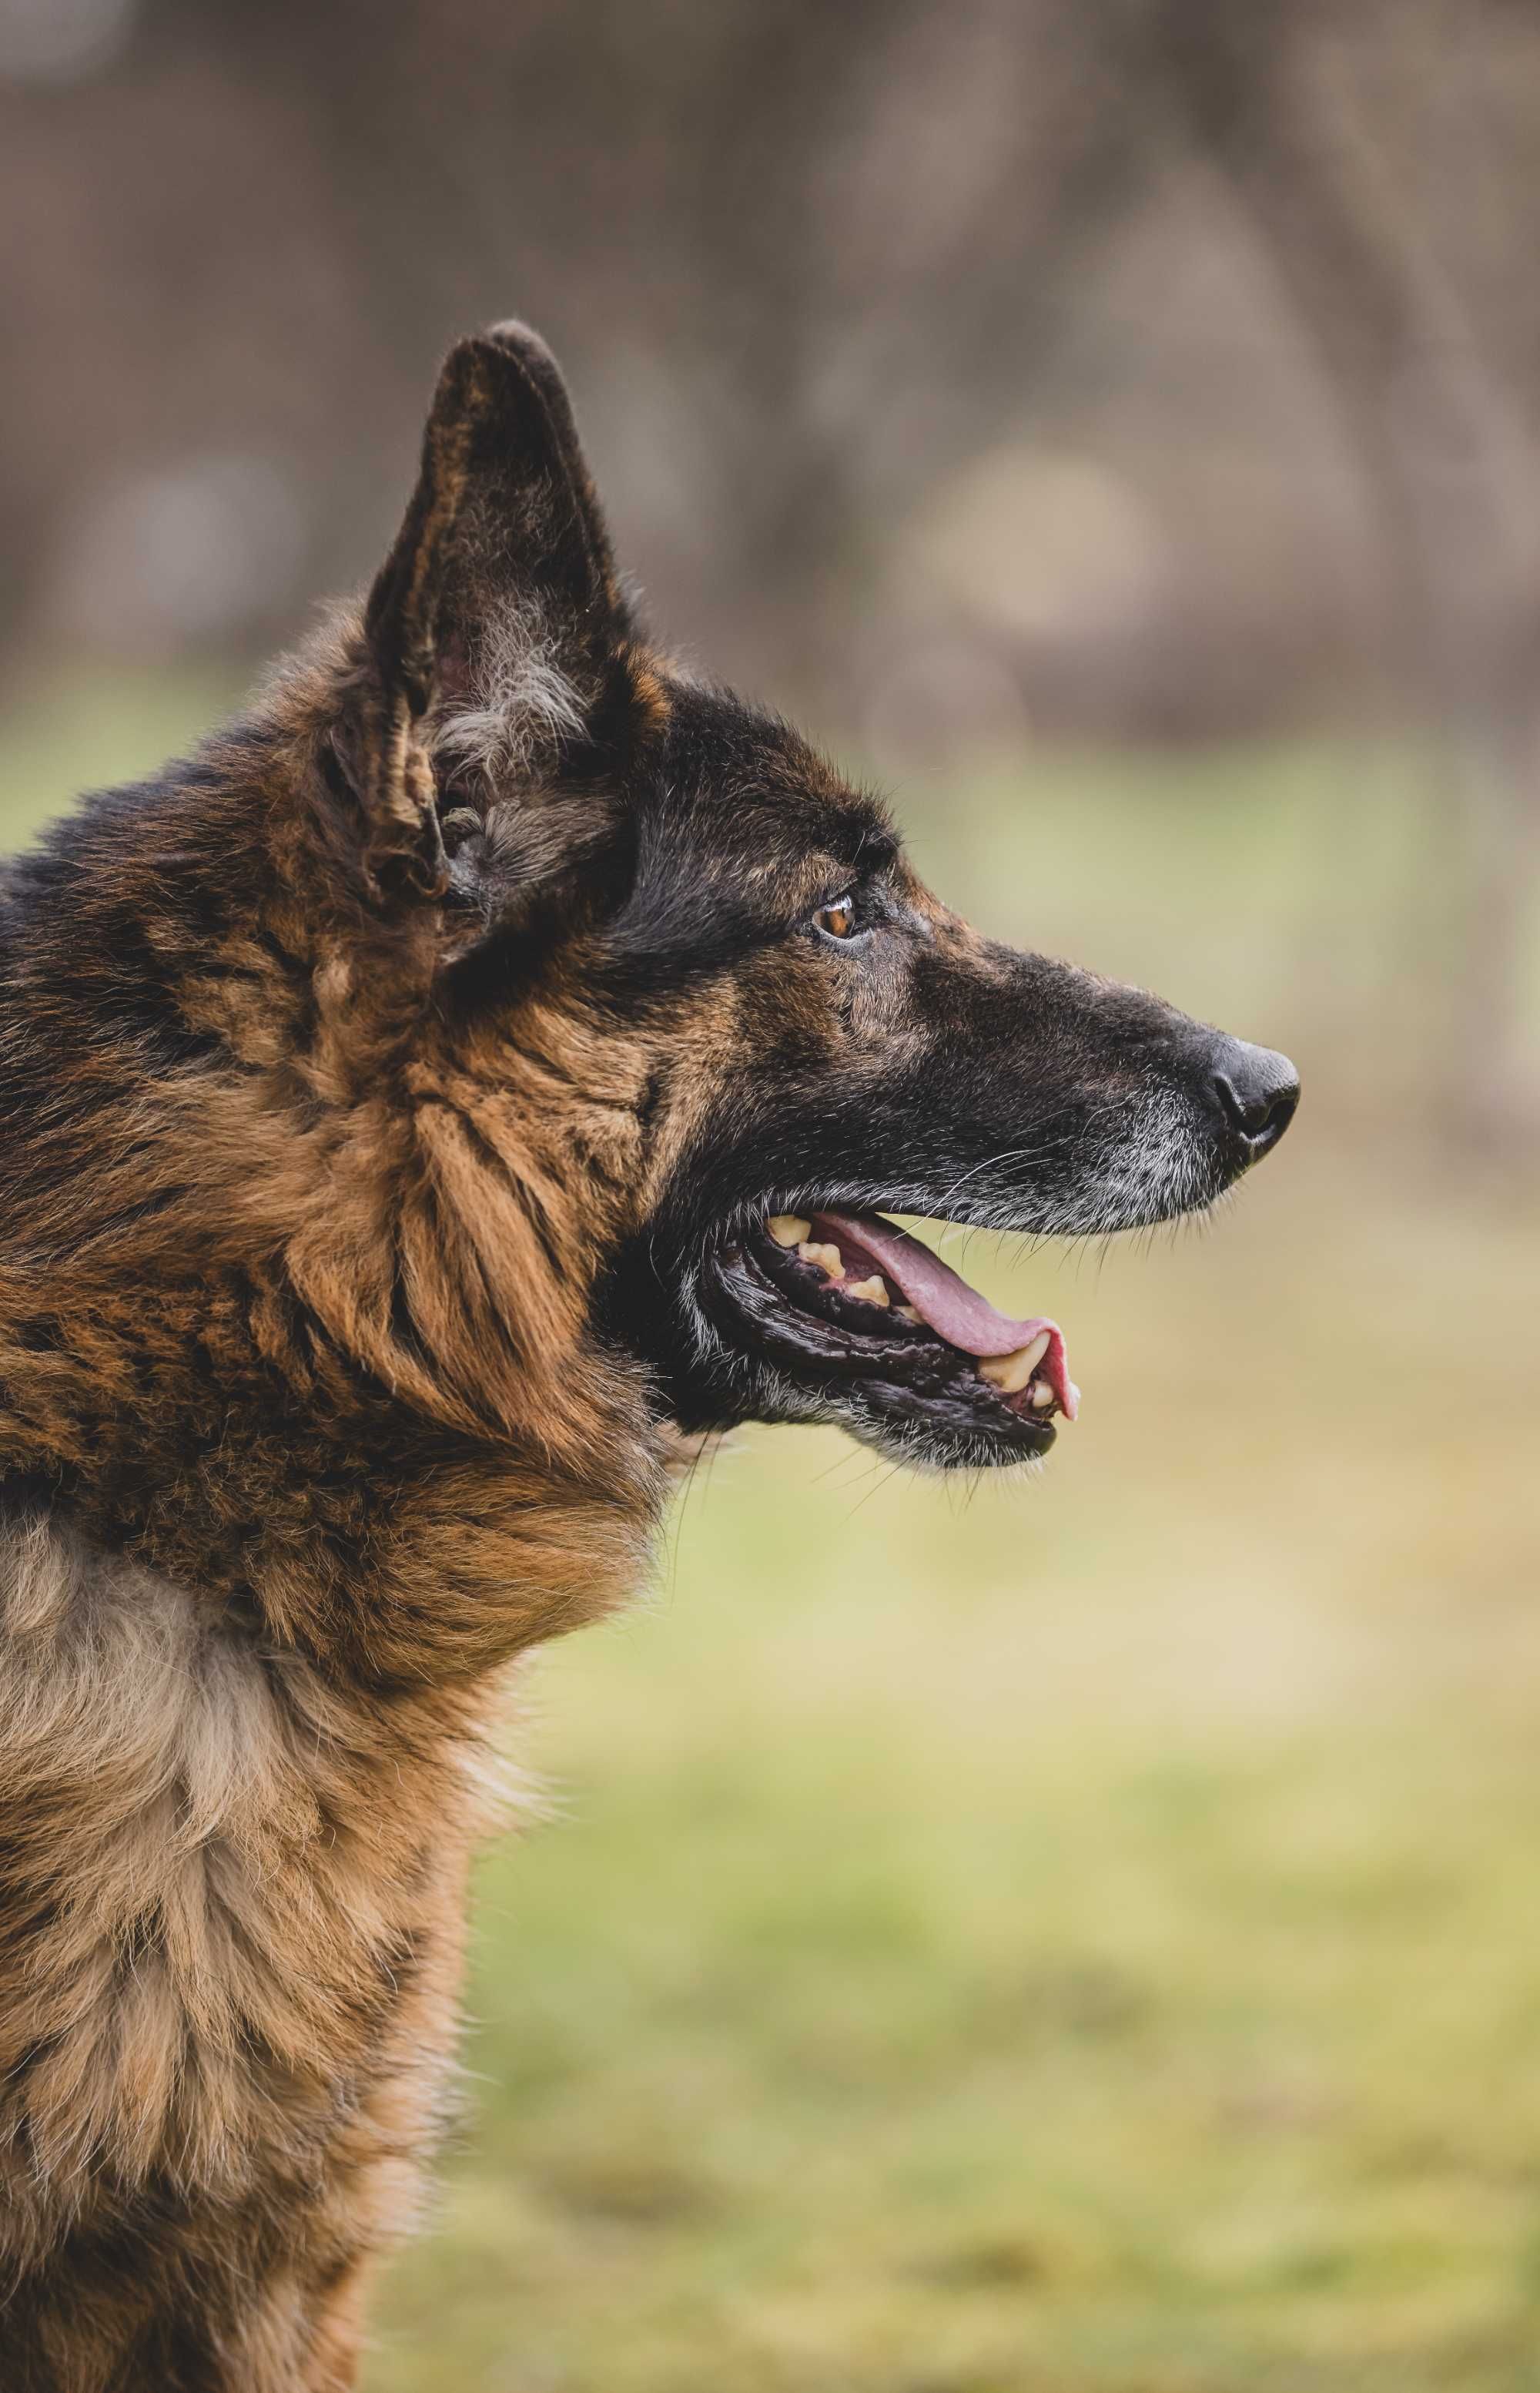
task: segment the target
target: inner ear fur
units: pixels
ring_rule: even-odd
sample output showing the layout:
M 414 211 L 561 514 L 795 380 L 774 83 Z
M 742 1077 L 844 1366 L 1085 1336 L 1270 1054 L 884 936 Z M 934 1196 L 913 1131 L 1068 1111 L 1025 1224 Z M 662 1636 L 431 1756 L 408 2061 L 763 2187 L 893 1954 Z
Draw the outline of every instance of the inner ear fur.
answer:
M 446 710 L 463 710 L 462 752 L 469 762 L 527 762 L 542 738 L 579 734 L 607 691 L 630 629 L 609 544 L 559 369 L 545 344 L 525 325 L 508 321 L 463 341 L 447 357 L 426 425 L 419 480 L 396 542 L 370 593 L 363 623 L 367 665 L 346 733 L 345 761 L 365 817 L 365 873 L 375 892 L 443 896 L 450 880 L 437 815 L 433 732 Z

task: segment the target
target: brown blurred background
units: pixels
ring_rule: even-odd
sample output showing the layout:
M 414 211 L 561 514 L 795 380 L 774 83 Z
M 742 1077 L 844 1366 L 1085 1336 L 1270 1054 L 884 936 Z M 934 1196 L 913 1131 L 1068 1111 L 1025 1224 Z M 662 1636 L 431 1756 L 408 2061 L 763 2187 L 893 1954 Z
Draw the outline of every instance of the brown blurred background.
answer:
M 905 1485 L 822 1434 L 750 1437 L 691 1485 L 656 1606 L 553 1655 L 523 1750 L 562 1790 L 562 1818 L 488 1861 L 477 1914 L 468 2119 L 434 2231 L 391 2270 L 372 2393 L 1535 2393 L 1540 2336 L 1540 7 L 1507 0 L 0 0 L 0 750 L 5 837 L 192 738 L 327 594 L 369 575 L 402 507 L 437 357 L 468 326 L 515 312 L 562 357 L 620 546 L 666 640 L 793 713 L 896 797 L 928 877 L 994 933 L 1078 956 L 1297 1055 L 1307 1096 L 1291 1138 L 1207 1240 L 967 1261 L 1015 1311 L 1061 1314 L 1087 1404 L 1036 1487 Z

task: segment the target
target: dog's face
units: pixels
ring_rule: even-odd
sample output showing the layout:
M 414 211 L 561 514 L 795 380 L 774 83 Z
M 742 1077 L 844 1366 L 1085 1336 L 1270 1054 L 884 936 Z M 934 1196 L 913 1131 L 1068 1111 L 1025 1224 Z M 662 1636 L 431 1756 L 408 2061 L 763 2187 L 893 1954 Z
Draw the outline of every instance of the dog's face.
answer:
M 881 810 L 842 787 L 792 736 L 710 694 L 681 691 L 646 784 L 633 793 L 644 859 L 608 928 L 611 1001 L 621 1019 L 663 989 L 684 1004 L 709 1091 L 641 1223 L 612 1263 L 606 1309 L 610 1328 L 663 1369 L 674 1409 L 687 1428 L 743 1419 L 837 1420 L 871 1442 L 933 1463 L 999 1463 L 1041 1453 L 1075 1400 L 1054 1325 L 1007 1322 L 881 1216 L 894 1211 L 1047 1234 L 1125 1230 L 1208 1204 L 1280 1135 L 1295 1099 L 1287 1066 L 1195 1025 L 1149 997 L 985 940 L 945 909 L 914 876 Z
M 552 1271 L 576 1273 L 573 1223 L 582 1224 L 584 1335 L 646 1366 L 659 1404 L 691 1432 L 757 1420 L 837 1420 L 877 1445 L 938 1465 L 1006 1463 L 1041 1454 L 1076 1400 L 1056 1324 L 1008 1321 L 883 1216 L 893 1211 L 1041 1234 L 1113 1233 L 1206 1207 L 1283 1135 L 1299 1093 L 1287 1061 L 1194 1023 L 1150 996 L 980 937 L 920 884 L 881 807 L 846 785 L 788 728 L 725 694 L 673 673 L 644 647 L 621 596 L 555 368 L 533 337 L 510 326 L 456 351 L 439 388 L 417 499 L 368 611 L 369 665 L 335 735 L 342 776 L 365 814 L 367 870 L 384 903 L 429 906 L 438 925 L 435 1016 L 456 1074 L 529 1113 L 532 1074 L 570 1133 L 532 1207 Z

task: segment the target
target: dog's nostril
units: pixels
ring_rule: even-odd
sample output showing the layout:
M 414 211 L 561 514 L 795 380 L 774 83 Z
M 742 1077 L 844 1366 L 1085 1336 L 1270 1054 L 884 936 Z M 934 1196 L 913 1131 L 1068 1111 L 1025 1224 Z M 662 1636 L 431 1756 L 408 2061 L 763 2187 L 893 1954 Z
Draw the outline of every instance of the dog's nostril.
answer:
M 1264 1152 L 1284 1136 L 1299 1103 L 1299 1079 L 1292 1064 L 1284 1055 L 1240 1041 L 1228 1041 L 1214 1075 L 1213 1087 L 1225 1118 L 1257 1153 Z

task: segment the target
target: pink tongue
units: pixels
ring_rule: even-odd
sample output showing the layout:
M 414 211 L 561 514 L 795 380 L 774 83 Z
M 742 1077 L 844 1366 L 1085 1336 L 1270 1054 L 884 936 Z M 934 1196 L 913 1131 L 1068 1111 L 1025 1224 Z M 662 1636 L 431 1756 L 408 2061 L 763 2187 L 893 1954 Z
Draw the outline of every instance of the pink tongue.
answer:
M 1045 1316 L 1010 1321 L 920 1240 L 881 1217 L 822 1212 L 813 1218 L 816 1237 L 839 1245 L 850 1278 L 853 1260 L 867 1262 L 894 1284 L 928 1326 L 951 1345 L 977 1357 L 998 1356 L 1017 1351 L 1046 1331 L 1050 1341 L 1038 1371 L 1067 1419 L 1076 1419 L 1078 1395 L 1068 1377 L 1064 1342 L 1057 1324 Z

